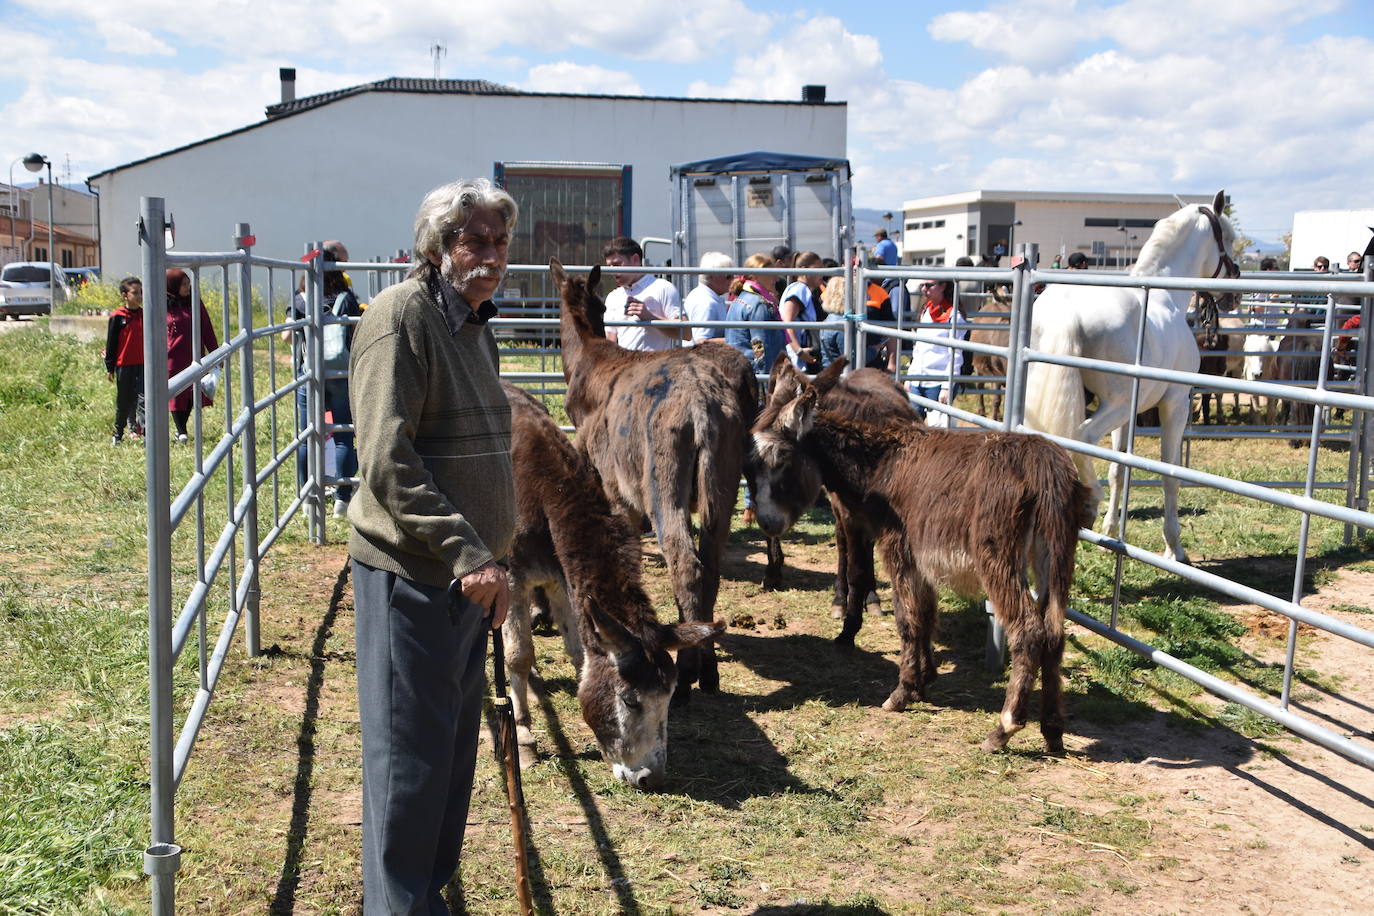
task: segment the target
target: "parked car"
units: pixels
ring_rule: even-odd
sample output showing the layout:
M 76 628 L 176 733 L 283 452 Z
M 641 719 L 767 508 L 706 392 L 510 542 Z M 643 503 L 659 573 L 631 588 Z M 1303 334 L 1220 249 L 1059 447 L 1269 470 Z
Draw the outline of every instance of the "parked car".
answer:
M 74 268 L 62 268 L 66 281 L 73 290 L 78 290 L 89 283 L 99 283 L 101 274 L 99 267 L 76 267 Z
M 21 315 L 47 315 L 52 313 L 53 301 L 50 290 L 56 294 L 56 303 L 60 305 L 68 300 L 71 294 L 61 267 L 55 263 L 45 262 L 21 262 L 9 263 L 0 268 L 0 318 L 17 318 Z M 59 279 L 55 286 L 49 286 L 54 277 Z

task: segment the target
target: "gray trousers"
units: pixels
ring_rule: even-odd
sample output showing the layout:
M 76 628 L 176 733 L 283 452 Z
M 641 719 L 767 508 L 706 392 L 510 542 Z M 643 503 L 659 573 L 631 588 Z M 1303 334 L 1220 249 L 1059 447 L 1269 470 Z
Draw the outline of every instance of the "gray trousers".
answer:
M 456 624 L 449 617 L 447 592 L 352 560 L 356 621 L 357 678 L 363 752 L 363 849 L 364 913 L 445 916 L 449 911 L 440 893 L 458 865 L 471 793 L 484 693 L 487 629 L 480 607 L 465 601 Z

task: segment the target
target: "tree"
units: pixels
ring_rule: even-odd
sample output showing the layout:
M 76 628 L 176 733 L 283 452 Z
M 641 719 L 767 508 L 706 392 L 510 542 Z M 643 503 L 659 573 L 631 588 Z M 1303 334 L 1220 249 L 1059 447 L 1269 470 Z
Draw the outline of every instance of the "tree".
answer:
M 1246 251 L 1254 244 L 1254 240 L 1244 234 L 1232 203 L 1229 198 L 1223 208 L 1223 213 L 1229 220 L 1235 232 L 1235 237 L 1232 244 L 1231 257 L 1238 262 L 1242 259 Z

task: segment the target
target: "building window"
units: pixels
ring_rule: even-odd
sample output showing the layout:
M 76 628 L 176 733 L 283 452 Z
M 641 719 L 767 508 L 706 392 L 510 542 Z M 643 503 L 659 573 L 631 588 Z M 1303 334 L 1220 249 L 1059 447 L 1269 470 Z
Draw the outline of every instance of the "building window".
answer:
M 46 248 L 34 246 L 33 253 L 34 260 L 39 261 L 48 261 L 48 251 Z
M 1121 218 L 1087 217 L 1084 221 L 1084 227 L 1116 228 L 1120 227 L 1133 228 L 1153 228 L 1158 220 L 1143 218 Z
M 72 249 L 63 249 L 61 252 L 61 260 L 63 268 L 68 268 L 75 267 L 75 261 Z
M 941 219 L 934 222 L 934 228 L 943 228 L 946 224 L 945 220 Z

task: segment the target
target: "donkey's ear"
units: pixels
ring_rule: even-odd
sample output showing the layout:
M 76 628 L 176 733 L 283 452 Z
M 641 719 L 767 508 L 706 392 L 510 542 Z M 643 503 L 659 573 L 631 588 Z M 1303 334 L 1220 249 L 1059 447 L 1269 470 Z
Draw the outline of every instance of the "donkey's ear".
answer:
M 594 265 L 588 274 L 587 283 L 588 291 L 597 292 L 601 275 L 601 269 L 599 265 Z
M 1225 204 L 1225 194 L 1224 189 L 1218 191 L 1215 196 L 1211 206 L 1213 212 L 1219 216 L 1222 215 Z
M 775 425 L 792 439 L 799 439 L 811 429 L 819 394 L 814 387 L 807 387 L 802 393 L 781 409 Z
M 770 371 L 767 388 L 770 401 L 777 399 L 781 404 L 795 397 L 803 386 L 803 376 L 792 364 L 789 356 L 785 349 L 777 355 Z
M 715 639 L 726 629 L 725 620 L 717 620 L 712 623 L 684 623 L 675 625 L 659 624 L 659 634 L 662 641 L 662 648 L 668 651 L 697 646 Z
M 588 636 L 598 643 L 609 656 L 617 657 L 636 649 L 637 643 L 626 627 L 612 616 L 604 612 L 593 602 L 589 602 L 582 618 L 583 635 Z
M 822 397 L 832 389 L 838 382 L 847 363 L 847 358 L 842 356 L 838 358 L 820 372 L 812 382 L 812 387 Z
M 555 257 L 551 257 L 549 262 L 550 272 L 556 286 L 560 289 L 567 283 L 568 276 L 561 262 Z

